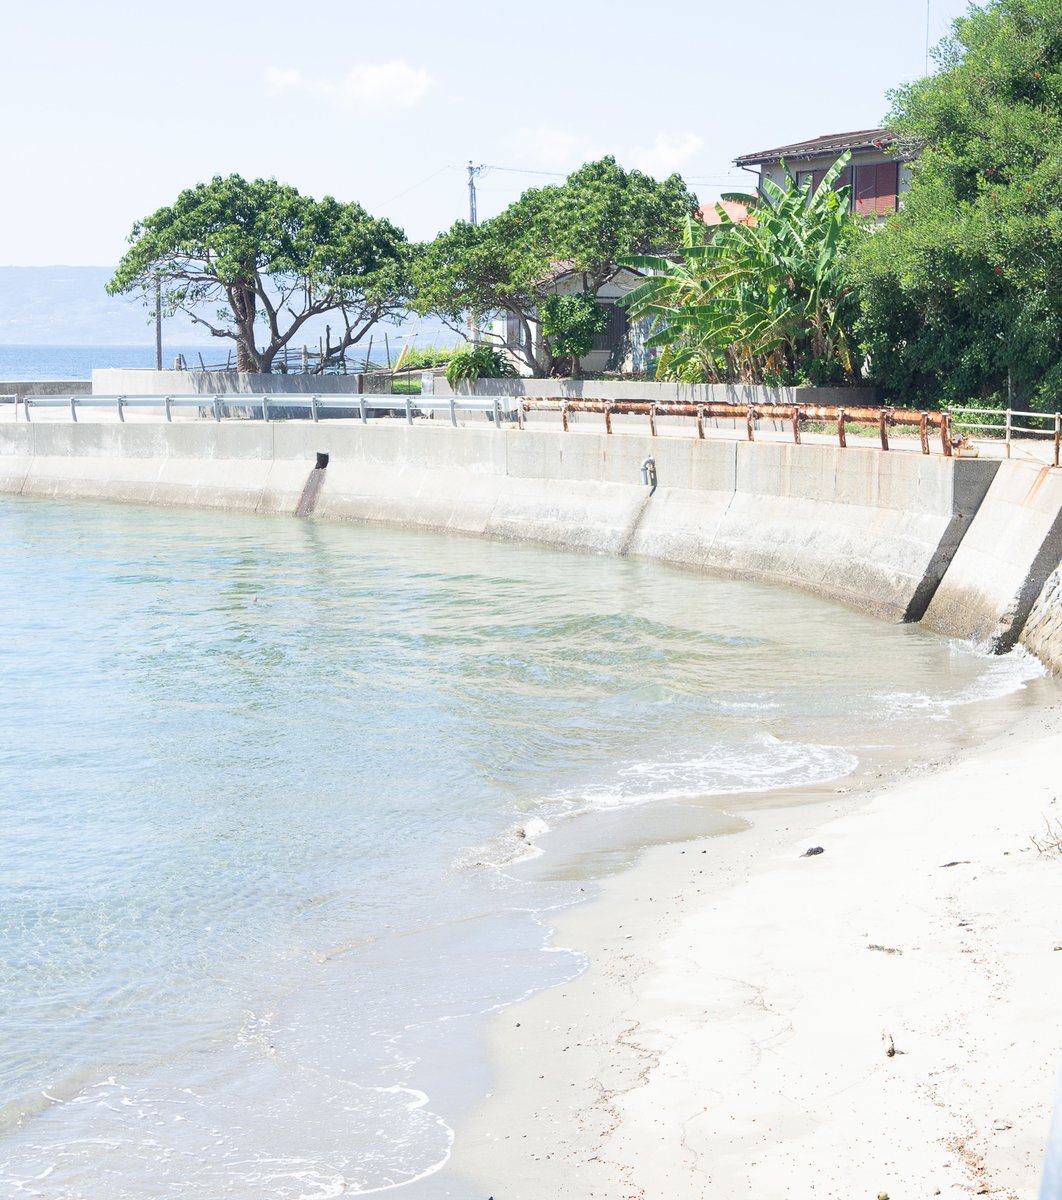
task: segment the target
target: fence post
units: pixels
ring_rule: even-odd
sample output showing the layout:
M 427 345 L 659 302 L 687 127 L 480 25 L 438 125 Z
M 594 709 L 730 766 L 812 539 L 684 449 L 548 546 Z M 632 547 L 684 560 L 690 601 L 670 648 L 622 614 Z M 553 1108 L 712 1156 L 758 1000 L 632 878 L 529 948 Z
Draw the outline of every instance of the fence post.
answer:
M 648 410 L 650 434 L 654 438 L 656 435 L 656 421 L 655 423 L 656 406 L 655 402 L 651 402 Z
M 318 395 L 311 395 L 311 413 L 313 422 L 318 422 L 319 418 L 318 411 Z
M 705 440 L 704 423 L 704 409 L 703 405 L 698 405 L 697 412 L 697 436 L 698 440 Z
M 269 422 L 268 397 L 264 392 L 261 399 L 262 401 L 262 418 L 264 422 Z
M 922 453 L 926 455 L 930 453 L 929 447 L 927 426 L 928 422 L 928 413 L 923 411 L 920 415 L 919 429 L 921 446 Z
M 451 421 L 452 426 L 456 428 L 458 424 L 457 417 L 457 412 L 456 397 L 451 396 L 449 405 L 450 409 Z
M 1006 431 L 1005 435 L 1006 451 L 1006 458 L 1010 460 L 1011 454 L 1012 432 L 1012 410 L 1006 409 Z
M 1053 466 L 1059 468 L 1060 442 L 1060 435 L 1062 435 L 1062 413 L 1056 412 L 1054 415 L 1054 449 Z
M 21 398 L 23 406 L 25 420 L 31 423 L 30 410 L 30 401 L 28 396 L 24 395 Z M 17 418 L 17 410 L 19 397 L 16 394 L 16 420 Z
M 801 411 L 799 406 L 794 406 L 792 419 L 794 440 L 794 444 L 801 445 Z
M 221 422 L 221 396 L 215 395 L 213 399 L 213 403 L 214 417 L 216 422 Z
M 361 422 L 365 425 L 367 423 L 366 402 L 363 394 L 362 394 L 359 402 Z
M 76 423 L 78 419 L 76 409 L 76 396 L 72 395 L 70 398 L 70 408 L 72 421 Z
M 406 422 L 408 425 L 412 425 L 413 421 L 412 416 L 412 407 L 411 400 L 408 395 L 405 400 Z
M 947 457 L 951 457 L 953 453 L 951 434 L 951 415 L 947 411 L 943 411 L 941 417 L 941 430 L 942 448 L 943 454 Z
M 168 394 L 164 399 L 165 418 L 167 422 L 172 422 L 172 418 L 171 403 L 172 397 Z
M 751 442 L 755 440 L 754 427 L 754 406 L 749 404 L 747 410 L 746 424 L 747 428 L 747 440 Z
M 495 428 L 500 430 L 501 416 L 500 401 L 496 396 L 493 401 L 493 416 Z
M 119 395 L 116 399 L 117 413 L 120 422 L 124 423 L 125 419 L 124 416 L 124 396 Z
M 841 448 L 846 448 L 845 411 L 843 407 L 838 409 L 838 430 L 839 444 Z
M 881 408 L 879 416 L 879 425 L 881 446 L 883 451 L 889 451 L 889 446 L 887 429 L 888 415 L 889 409 Z

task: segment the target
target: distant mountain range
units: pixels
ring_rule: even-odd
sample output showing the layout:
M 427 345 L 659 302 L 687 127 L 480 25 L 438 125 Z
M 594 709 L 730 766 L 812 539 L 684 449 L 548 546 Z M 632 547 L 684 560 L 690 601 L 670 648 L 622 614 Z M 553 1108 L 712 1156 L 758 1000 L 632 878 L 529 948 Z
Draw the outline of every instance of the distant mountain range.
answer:
M 155 343 L 154 324 L 144 307 L 133 299 L 107 296 L 104 286 L 113 273 L 113 267 L 79 266 L 26 267 L 0 266 L 0 345 L 147 345 Z M 209 344 L 211 339 L 184 317 L 174 317 L 163 324 L 166 341 L 183 345 Z
M 114 269 L 106 266 L 36 266 L 30 267 L 0 266 L 0 345 L 53 346 L 123 346 L 154 345 L 155 328 L 146 308 L 134 299 L 108 296 L 104 288 Z M 437 321 L 413 319 L 396 326 L 389 324 L 376 327 L 375 340 L 379 345 L 385 331 L 396 348 L 408 337 L 416 337 L 416 346 L 447 345 L 457 340 L 456 335 L 442 327 Z M 215 356 L 233 344 L 226 340 L 218 342 L 184 316 L 167 317 L 162 330 L 166 345 L 185 347 L 211 346 Z M 296 341 L 314 346 L 325 333 L 326 318 L 319 318 L 300 331 Z

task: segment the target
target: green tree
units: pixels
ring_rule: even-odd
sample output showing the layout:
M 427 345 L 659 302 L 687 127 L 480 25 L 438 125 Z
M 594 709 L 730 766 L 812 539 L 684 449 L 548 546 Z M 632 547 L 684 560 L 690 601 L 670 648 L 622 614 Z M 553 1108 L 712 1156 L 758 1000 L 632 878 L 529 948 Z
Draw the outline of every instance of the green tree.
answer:
M 330 197 L 317 201 L 273 180 L 248 181 L 234 175 L 183 191 L 172 204 L 134 224 L 128 249 L 106 289 L 112 294 L 134 293 L 153 308 L 158 280 L 164 313 L 184 312 L 216 337 L 235 341 L 239 371 L 271 372 L 275 356 L 310 319 L 334 313 L 343 325 L 337 342 L 329 342 L 328 357 L 336 361 L 380 319 L 401 311 L 407 294 L 407 258 L 404 234 L 386 220 L 373 218 L 356 203 L 342 203 Z
M 458 329 L 470 313 L 506 315 L 519 331 L 516 354 L 535 376 L 549 375 L 559 351 L 541 331 L 540 305 L 560 273 L 576 275 L 583 291 L 592 298 L 616 270 L 621 257 L 655 250 L 665 252 L 679 246 L 684 219 L 695 212 L 698 203 L 677 174 L 662 182 L 637 171 L 624 171 L 611 156 L 583 166 L 560 184 L 526 191 L 502 213 L 476 227 L 461 221 L 418 250 L 413 262 L 414 306 L 420 313 L 434 313 Z
M 591 352 L 594 335 L 604 331 L 608 324 L 608 312 L 585 292 L 550 294 L 542 297 L 538 307 L 544 336 L 547 340 L 554 356 L 566 356 L 571 358 L 571 375 L 579 376 L 579 359 Z
M 717 209 L 722 223 L 710 229 L 697 220 L 687 222 L 679 261 L 641 255 L 626 260 L 628 264 L 655 273 L 624 299 L 635 318 L 652 318 L 655 329 L 647 344 L 662 350 L 656 376 L 692 382 L 858 382 L 861 365 L 853 331 L 859 304 L 848 270 L 848 253 L 861 228 L 849 210 L 848 189 L 833 190 L 849 158 L 843 155 L 813 191 L 809 180 L 799 186 L 787 170 L 784 187 L 765 179 L 756 194 L 731 194 L 724 199 L 740 202 L 749 217 L 736 223 L 720 204 Z
M 857 255 L 855 269 L 863 297 L 862 334 L 875 380 L 900 402 L 1014 401 L 1016 407 L 1056 407 L 1062 394 L 1062 236 L 1062 7 L 1057 0 L 998 0 L 955 21 L 952 34 L 935 51 L 939 72 L 892 92 L 888 124 L 903 145 L 920 150 L 901 211 Z

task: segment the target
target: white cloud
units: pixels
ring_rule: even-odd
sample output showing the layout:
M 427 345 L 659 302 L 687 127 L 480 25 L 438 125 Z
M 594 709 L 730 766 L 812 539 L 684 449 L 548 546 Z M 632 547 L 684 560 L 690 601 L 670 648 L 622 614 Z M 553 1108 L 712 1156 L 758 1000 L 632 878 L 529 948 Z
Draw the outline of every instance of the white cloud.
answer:
M 514 149 L 520 161 L 531 163 L 540 168 L 568 172 L 584 162 L 600 158 L 605 152 L 575 135 L 572 131 L 554 127 L 541 126 L 537 127 L 523 127 L 519 130 Z
M 676 171 L 681 171 L 683 167 L 698 155 L 704 147 L 704 139 L 697 135 L 687 132 L 658 134 L 650 147 L 636 146 L 631 148 L 630 157 L 633 166 L 657 178 L 665 177 Z
M 338 79 L 318 79 L 308 77 L 297 69 L 272 67 L 266 69 L 266 82 L 273 94 L 303 93 L 323 101 L 344 112 L 360 114 L 408 110 L 418 106 L 436 82 L 427 71 L 414 67 L 403 61 L 385 63 L 356 65 Z

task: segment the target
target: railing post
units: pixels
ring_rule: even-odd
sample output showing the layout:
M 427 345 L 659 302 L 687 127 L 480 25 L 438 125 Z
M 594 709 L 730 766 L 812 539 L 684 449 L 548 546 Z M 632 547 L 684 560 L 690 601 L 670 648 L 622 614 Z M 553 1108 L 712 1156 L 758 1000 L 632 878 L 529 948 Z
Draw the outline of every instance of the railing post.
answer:
M 518 399 L 517 416 L 518 429 L 523 430 L 525 425 L 525 402 L 523 398 Z
M 164 399 L 165 418 L 167 422 L 172 422 L 172 412 L 171 403 L 172 397 L 168 394 Z
M 655 402 L 650 402 L 648 410 L 650 434 L 654 438 L 657 432 L 655 419 L 656 409 Z
M 408 425 L 412 425 L 413 421 L 412 416 L 412 406 L 410 397 L 407 395 L 405 400 L 406 422 Z
M 457 414 L 457 406 L 456 397 L 452 396 L 451 395 L 449 405 L 450 409 L 451 423 L 454 428 L 458 427 Z
M 264 392 L 261 397 L 262 417 L 264 422 L 269 422 L 268 402 L 269 404 L 268 397 Z
M 801 445 L 801 432 L 800 428 L 801 420 L 801 411 L 799 406 L 794 406 L 792 420 L 794 440 L 794 444 Z
M 603 408 L 603 410 L 605 421 L 605 431 L 607 435 L 612 435 L 612 422 L 611 420 L 612 408 L 610 404 L 606 403 Z
M 1006 451 L 1005 455 L 1008 460 L 1011 456 L 1012 430 L 1012 410 L 1006 409 L 1006 428 L 1005 437 Z
M 318 395 L 311 395 L 311 411 L 312 419 L 315 423 L 319 421 L 318 406 Z
M 950 414 L 946 411 L 941 413 L 941 428 L 942 450 L 943 454 L 947 457 L 951 457 L 953 453 L 950 424 L 951 418 Z
M 495 397 L 493 401 L 493 411 L 495 428 L 500 430 L 501 416 L 501 411 L 499 398 Z
M 919 430 L 920 434 L 921 450 L 924 455 L 930 454 L 927 427 L 928 423 L 928 413 L 924 411 L 920 415 Z
M 889 451 L 889 446 L 887 428 L 889 409 L 881 408 L 879 415 L 879 426 L 881 446 L 883 451 Z
M 568 404 L 563 401 L 561 410 L 562 420 L 562 429 L 565 433 L 569 431 L 569 423 Z
M 704 423 L 704 405 L 699 405 L 697 409 L 697 434 L 698 440 L 705 440 Z
M 30 397 L 23 394 L 22 399 L 25 420 L 31 423 L 30 410 Z M 17 412 L 17 406 L 18 400 L 16 397 L 16 414 Z
M 361 423 L 366 424 L 367 422 L 366 401 L 363 393 L 361 394 L 359 402 Z
M 747 410 L 746 422 L 747 428 L 747 440 L 751 442 L 755 440 L 754 427 L 754 406 L 749 404 Z
M 120 422 L 124 423 L 125 419 L 124 414 L 124 396 L 120 395 L 116 397 L 117 414 Z
M 76 409 L 76 396 L 72 395 L 70 398 L 70 409 L 72 421 L 76 423 L 78 419 Z
M 1062 439 L 1062 413 L 1056 412 L 1054 415 L 1054 449 L 1053 466 L 1059 468 L 1060 444 L 1060 439 Z
M 838 408 L 838 428 L 839 446 L 846 449 L 845 411 L 844 408 Z
M 221 399 L 219 395 L 215 395 L 213 398 L 213 408 L 215 421 L 220 422 L 222 418 L 221 415 Z

